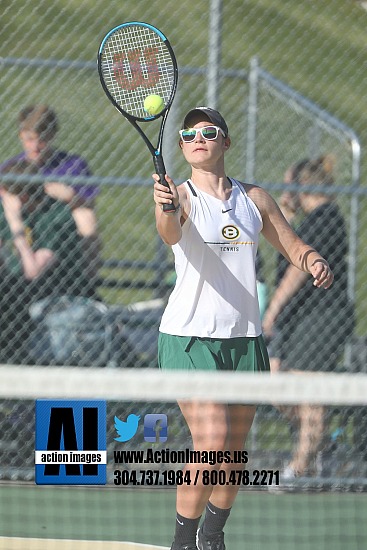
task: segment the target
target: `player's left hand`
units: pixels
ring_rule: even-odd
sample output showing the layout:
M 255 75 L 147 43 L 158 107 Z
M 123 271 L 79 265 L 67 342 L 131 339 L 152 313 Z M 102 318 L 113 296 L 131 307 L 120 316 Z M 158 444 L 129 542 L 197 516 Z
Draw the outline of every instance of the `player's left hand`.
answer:
M 313 283 L 315 287 L 327 289 L 333 284 L 334 276 L 329 265 L 326 260 L 320 258 L 315 260 L 312 264 L 310 268 L 310 272 L 314 279 Z

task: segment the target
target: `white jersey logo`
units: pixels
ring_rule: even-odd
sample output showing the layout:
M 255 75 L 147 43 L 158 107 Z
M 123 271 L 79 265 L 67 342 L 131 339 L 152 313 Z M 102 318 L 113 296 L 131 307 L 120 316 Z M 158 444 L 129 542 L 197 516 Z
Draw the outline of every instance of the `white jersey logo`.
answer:
M 226 225 L 222 230 L 222 234 L 225 239 L 230 240 L 234 240 L 238 238 L 240 234 L 240 232 L 238 228 L 232 225 Z

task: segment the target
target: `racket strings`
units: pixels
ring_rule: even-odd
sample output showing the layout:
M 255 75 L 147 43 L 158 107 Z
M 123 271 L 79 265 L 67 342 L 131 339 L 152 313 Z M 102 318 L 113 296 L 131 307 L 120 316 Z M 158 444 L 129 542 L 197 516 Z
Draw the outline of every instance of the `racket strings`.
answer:
M 101 55 L 102 74 L 106 87 L 117 104 L 128 114 L 141 119 L 146 119 L 147 115 L 143 108 L 144 99 L 151 94 L 156 94 L 162 97 L 166 106 L 170 101 L 175 79 L 175 69 L 169 49 L 163 40 L 151 29 L 138 26 L 129 26 L 119 29 L 110 35 L 104 45 Z

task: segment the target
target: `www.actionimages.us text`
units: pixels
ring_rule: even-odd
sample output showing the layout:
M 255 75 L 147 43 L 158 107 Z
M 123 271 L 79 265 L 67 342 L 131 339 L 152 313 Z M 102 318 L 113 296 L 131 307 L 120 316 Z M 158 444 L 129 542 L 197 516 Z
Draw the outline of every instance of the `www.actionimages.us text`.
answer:
M 114 460 L 116 464 L 166 464 L 195 463 L 208 464 L 212 465 L 225 463 L 242 464 L 247 464 L 248 460 L 248 452 L 244 450 L 236 450 L 232 452 L 228 450 L 218 451 L 198 451 L 187 448 L 180 450 L 163 449 L 157 450 L 153 449 L 135 450 L 114 450 Z

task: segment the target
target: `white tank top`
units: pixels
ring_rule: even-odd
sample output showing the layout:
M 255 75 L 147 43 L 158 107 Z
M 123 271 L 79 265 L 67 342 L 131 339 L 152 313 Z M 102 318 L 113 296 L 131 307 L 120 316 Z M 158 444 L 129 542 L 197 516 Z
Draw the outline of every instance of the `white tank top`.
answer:
M 262 228 L 262 220 L 260 212 L 238 181 L 231 179 L 232 191 L 229 201 L 223 201 L 198 189 L 191 180 L 184 183 L 191 202 L 190 213 L 182 228 L 182 236 L 179 242 L 172 246 L 177 277 L 175 287 L 171 294 L 160 324 L 160 332 L 174 335 L 218 338 L 253 337 L 261 335 L 261 325 L 256 284 L 255 261 L 258 246 L 259 234 Z

